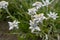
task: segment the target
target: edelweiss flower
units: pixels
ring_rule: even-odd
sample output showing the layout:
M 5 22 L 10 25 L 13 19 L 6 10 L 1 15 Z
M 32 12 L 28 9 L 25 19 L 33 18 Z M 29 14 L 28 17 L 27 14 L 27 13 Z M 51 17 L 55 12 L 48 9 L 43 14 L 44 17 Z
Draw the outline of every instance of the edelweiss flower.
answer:
M 36 21 L 31 21 L 30 19 L 30 25 L 29 29 L 31 29 L 31 31 L 33 34 L 35 30 L 40 31 L 42 31 L 40 29 L 35 22 Z
M 5 1 L 1 1 L 0 4 L 0 8 L 4 8 L 3 9 L 7 8 L 8 4 L 9 3 Z
M 14 27 L 18 29 L 19 27 L 18 28 L 18 23 L 21 23 L 16 20 L 12 21 L 14 22 L 8 22 L 9 24 L 9 30 L 12 30 Z
M 54 19 L 55 21 L 57 17 L 58 18 L 57 14 L 58 16 L 58 14 L 54 12 L 50 12 L 50 14 L 47 14 L 49 17 Z
M 47 6 L 53 2 L 55 0 L 52 0 L 50 3 L 50 0 L 44 0 L 46 1 L 43 0 L 42 1 L 44 4 L 44 6 Z
M 31 5 L 34 6 L 38 9 L 41 7 L 42 7 L 42 3 L 40 2 L 36 2 Z
M 28 14 L 32 16 L 36 14 L 37 9 L 35 8 L 30 8 L 32 9 L 28 9 Z
M 43 13 L 39 14 L 34 15 L 34 19 L 38 21 L 36 22 L 38 22 L 42 23 L 44 19 L 47 19 L 44 15 Z

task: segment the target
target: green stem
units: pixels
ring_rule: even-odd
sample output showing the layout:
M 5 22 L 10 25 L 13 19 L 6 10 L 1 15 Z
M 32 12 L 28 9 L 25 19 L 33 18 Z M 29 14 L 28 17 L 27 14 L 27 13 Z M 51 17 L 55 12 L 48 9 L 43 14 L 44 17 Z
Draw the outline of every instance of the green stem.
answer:
M 9 9 L 5 9 L 8 14 L 13 20 L 16 19 L 16 18 L 12 16 L 8 10 Z
M 49 36 L 52 29 L 52 26 L 51 26 L 49 31 L 48 34 Z
M 58 33 L 57 36 L 57 40 L 60 40 L 60 37 Z
M 53 22 L 53 27 L 55 31 L 57 31 L 56 27 L 54 23 L 54 19 Z
M 47 15 L 48 13 L 48 6 L 46 6 L 47 8 Z

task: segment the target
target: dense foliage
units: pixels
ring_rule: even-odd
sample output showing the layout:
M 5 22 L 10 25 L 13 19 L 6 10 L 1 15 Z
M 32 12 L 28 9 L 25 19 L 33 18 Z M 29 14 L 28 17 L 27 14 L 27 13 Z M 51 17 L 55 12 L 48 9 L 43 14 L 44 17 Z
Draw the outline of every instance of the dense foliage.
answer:
M 54 20 L 51 18 L 47 20 L 43 20 L 43 24 L 40 23 L 38 23 L 39 25 L 38 26 L 40 27 L 41 31 L 38 32 L 38 33 L 31 33 L 31 30 L 29 28 L 30 27 L 30 24 L 29 23 L 31 22 L 29 20 L 33 20 L 34 18 L 31 17 L 31 15 L 28 14 L 28 9 L 33 8 L 32 4 L 38 1 L 38 2 L 42 2 L 42 0 L 3 0 L 5 1 L 8 2 L 8 5 L 7 8 L 4 9 L 4 8 L 2 8 L 0 9 L 0 21 L 8 21 L 10 23 L 10 22 L 13 22 L 14 20 L 18 20 L 18 21 L 16 25 L 18 24 L 18 26 L 19 28 L 10 30 L 9 35 L 11 32 L 12 34 L 17 34 L 18 40 L 59 40 L 59 34 L 60 34 L 60 3 L 59 4 L 60 0 L 55 0 L 51 4 L 48 5 L 48 8 L 45 6 L 40 8 L 40 9 L 38 9 L 38 11 L 36 12 L 37 14 L 41 14 L 42 13 L 44 14 L 44 16 L 48 17 L 47 14 L 49 14 L 50 10 L 51 12 L 54 12 L 58 14 L 57 16 L 59 17 L 56 20 Z M 18 22 L 21 22 L 18 24 Z M 0 0 L 1 2 L 2 0 Z M 51 0 L 50 0 L 51 1 Z M 48 38 L 47 38 L 48 37 Z M 46 38 L 47 38 L 47 39 Z

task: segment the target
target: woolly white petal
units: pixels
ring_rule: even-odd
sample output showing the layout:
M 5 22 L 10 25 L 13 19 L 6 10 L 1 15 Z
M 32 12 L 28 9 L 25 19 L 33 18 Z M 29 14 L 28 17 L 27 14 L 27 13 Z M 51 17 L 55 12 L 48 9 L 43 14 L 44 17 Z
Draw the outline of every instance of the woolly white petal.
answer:
M 33 29 L 32 28 L 31 33 L 34 33 L 35 29 Z
M 36 27 L 36 30 L 41 31 L 39 27 Z
M 9 30 L 12 30 L 13 28 L 13 26 L 11 26 L 10 25 Z

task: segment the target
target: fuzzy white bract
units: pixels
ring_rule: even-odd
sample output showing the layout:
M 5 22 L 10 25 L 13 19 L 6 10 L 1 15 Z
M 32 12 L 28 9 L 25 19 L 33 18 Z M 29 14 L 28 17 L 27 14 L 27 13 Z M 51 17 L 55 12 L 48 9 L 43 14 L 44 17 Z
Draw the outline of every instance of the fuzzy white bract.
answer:
M 36 14 L 37 9 L 35 8 L 30 8 L 32 9 L 28 9 L 28 14 L 32 16 Z
M 32 22 L 31 19 L 29 24 L 30 24 L 29 30 L 30 29 L 31 29 L 31 33 L 34 33 L 35 30 L 40 31 L 41 31 L 39 27 L 38 27 L 36 22 L 33 20 Z
M 58 16 L 58 14 L 54 12 L 49 12 L 51 13 L 46 15 L 50 16 L 48 17 L 54 19 L 55 21 L 57 17 L 58 18 L 57 14 Z
M 46 33 L 45 38 L 46 36 L 45 40 L 48 40 L 48 35 Z
M 0 10 L 1 8 L 6 9 L 8 5 L 8 2 L 4 1 L 1 1 L 0 4 Z
M 38 8 L 42 7 L 43 4 L 40 2 L 36 2 L 31 5 L 36 7 L 36 9 L 40 9 Z
M 47 6 L 53 2 L 55 0 L 49 1 L 51 0 L 42 0 L 42 1 L 45 7 L 46 6 Z
M 14 27 L 18 29 L 19 27 L 18 28 L 18 23 L 21 23 L 16 20 L 12 21 L 14 22 L 8 22 L 9 24 L 9 30 L 12 30 Z
M 34 19 L 38 21 L 36 22 L 38 22 L 42 23 L 44 19 L 47 19 L 44 15 L 43 13 L 39 14 L 34 15 Z

